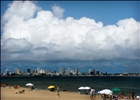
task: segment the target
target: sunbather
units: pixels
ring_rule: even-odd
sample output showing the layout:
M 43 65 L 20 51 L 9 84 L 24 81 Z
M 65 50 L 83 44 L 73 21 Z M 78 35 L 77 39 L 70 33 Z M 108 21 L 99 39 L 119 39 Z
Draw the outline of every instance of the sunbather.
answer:
M 19 91 L 20 94 L 25 92 L 25 90 L 21 90 L 23 91 Z

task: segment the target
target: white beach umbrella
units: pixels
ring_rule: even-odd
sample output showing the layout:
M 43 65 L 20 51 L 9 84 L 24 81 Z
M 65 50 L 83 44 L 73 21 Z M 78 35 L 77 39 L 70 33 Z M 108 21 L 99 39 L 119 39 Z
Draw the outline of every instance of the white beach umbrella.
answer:
M 112 91 L 108 89 L 105 89 L 98 92 L 100 94 L 105 94 L 109 95 L 110 93 L 110 96 L 113 92 Z
M 84 90 L 86 88 L 82 86 L 77 89 L 81 90 Z
M 25 85 L 31 87 L 35 85 L 31 83 L 30 83 L 28 83 Z
M 91 88 L 87 86 L 83 88 L 87 89 L 86 90 L 92 89 Z

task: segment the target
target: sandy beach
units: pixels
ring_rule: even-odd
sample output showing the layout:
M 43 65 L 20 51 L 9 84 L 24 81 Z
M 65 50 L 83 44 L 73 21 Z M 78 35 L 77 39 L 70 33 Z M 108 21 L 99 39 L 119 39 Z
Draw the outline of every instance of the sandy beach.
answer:
M 7 87 L 1 87 L 1 100 L 90 100 L 90 99 L 89 95 L 81 94 L 77 93 L 79 92 L 74 92 L 60 91 L 60 97 L 57 97 L 57 93 L 55 92 L 51 92 L 48 90 L 32 90 L 29 88 L 25 88 L 21 87 L 18 89 L 13 88 L 15 87 L 10 87 L 10 89 L 8 85 Z M 97 96 L 96 94 L 96 100 L 102 100 L 101 96 L 99 95 Z M 18 92 L 23 90 L 25 90 L 25 92 L 21 93 Z M 121 100 L 132 100 L 130 99 L 118 99 Z M 17 91 L 17 95 L 16 93 Z
M 9 90 L 9 87 L 1 87 L 1 100 L 90 100 L 89 95 L 86 95 L 82 94 L 82 95 L 77 92 L 72 92 L 60 91 L 60 97 L 57 97 L 57 93 L 55 92 L 51 92 L 47 90 L 35 90 L 31 91 L 29 88 L 25 88 L 21 87 L 18 89 L 14 89 L 12 86 Z M 18 93 L 17 95 L 15 92 L 23 91 L 21 90 L 25 90 L 25 92 L 21 94 Z M 101 100 L 101 97 L 99 96 L 97 96 L 97 100 Z

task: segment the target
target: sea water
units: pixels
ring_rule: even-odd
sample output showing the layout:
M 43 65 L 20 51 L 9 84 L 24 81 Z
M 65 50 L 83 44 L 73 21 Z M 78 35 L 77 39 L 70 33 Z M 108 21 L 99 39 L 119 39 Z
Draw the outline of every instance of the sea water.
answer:
M 78 76 L 76 77 L 48 77 L 44 76 L 46 77 L 1 77 L 1 83 L 6 83 L 6 84 L 14 86 L 15 85 L 19 85 L 23 87 L 25 87 L 25 84 L 28 83 L 33 83 L 37 89 L 43 89 L 47 90 L 47 88 L 50 84 L 51 85 L 59 86 L 61 91 L 66 90 L 64 91 L 78 92 L 78 88 L 81 86 L 85 86 L 94 87 L 94 88 L 96 91 L 97 92 L 103 89 L 112 89 L 113 87 L 117 87 L 121 89 L 121 90 L 125 92 L 125 95 L 130 94 L 131 94 L 132 89 L 135 89 L 136 95 L 140 95 L 140 77 L 116 76 L 101 76 L 83 77 Z

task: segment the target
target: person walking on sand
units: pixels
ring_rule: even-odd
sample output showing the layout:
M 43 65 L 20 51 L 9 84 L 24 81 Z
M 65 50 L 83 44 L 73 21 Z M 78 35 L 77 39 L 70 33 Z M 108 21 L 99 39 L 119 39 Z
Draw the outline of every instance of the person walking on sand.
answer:
M 58 92 L 60 92 L 60 88 L 57 86 L 56 87 L 57 91 L 56 89 L 57 93 L 57 97 L 60 97 L 60 93 Z
M 133 88 L 132 90 L 132 99 L 136 98 L 135 97 L 135 92 Z
M 90 100 L 95 100 L 95 90 L 92 86 L 91 88 L 90 93 Z

